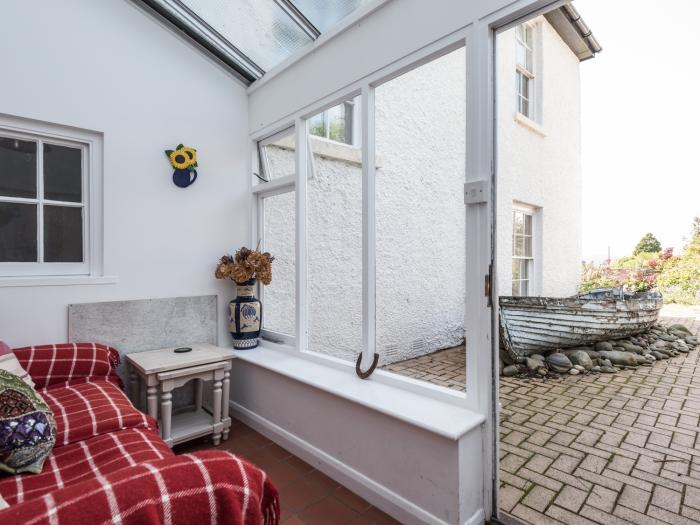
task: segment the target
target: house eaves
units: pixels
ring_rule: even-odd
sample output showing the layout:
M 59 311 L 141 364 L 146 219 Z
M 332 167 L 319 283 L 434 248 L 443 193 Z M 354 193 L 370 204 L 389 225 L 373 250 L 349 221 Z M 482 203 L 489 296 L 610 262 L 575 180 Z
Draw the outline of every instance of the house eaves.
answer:
M 559 8 L 549 12 L 544 15 L 546 19 L 580 61 L 591 59 L 602 50 L 602 48 L 590 29 L 575 8 L 571 4 L 567 4 Z

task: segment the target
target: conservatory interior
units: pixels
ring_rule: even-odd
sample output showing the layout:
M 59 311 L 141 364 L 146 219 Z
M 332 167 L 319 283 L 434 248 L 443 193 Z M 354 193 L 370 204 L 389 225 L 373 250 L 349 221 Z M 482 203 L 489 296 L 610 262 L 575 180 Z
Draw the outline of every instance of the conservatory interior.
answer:
M 102 2 L 29 0 L 4 5 L 4 75 L 0 111 L 0 336 L 36 385 L 24 398 L 53 412 L 53 453 L 46 450 L 37 470 L 6 469 L 0 480 L 0 521 L 52 523 L 114 522 L 137 523 L 394 523 L 475 524 L 498 518 L 498 333 L 497 202 L 494 57 L 497 32 L 513 30 L 522 20 L 568 6 L 567 1 L 533 0 L 330 0 L 111 0 Z M 447 348 L 462 356 L 461 372 L 442 382 L 409 377 L 393 365 Z M 257 275 L 233 278 L 247 252 L 258 258 Z M 580 25 L 565 17 L 567 39 L 586 44 Z M 261 324 L 259 345 L 246 324 L 249 312 Z M 0 395 L 9 392 L 0 374 Z M 272 281 L 262 273 L 272 263 Z

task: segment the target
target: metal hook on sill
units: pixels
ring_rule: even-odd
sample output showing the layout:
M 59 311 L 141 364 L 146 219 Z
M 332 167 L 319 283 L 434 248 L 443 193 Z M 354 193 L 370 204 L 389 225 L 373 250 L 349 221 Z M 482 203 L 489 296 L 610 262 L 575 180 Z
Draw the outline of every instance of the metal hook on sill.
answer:
M 373 361 L 370 367 L 367 371 L 363 372 L 361 369 L 362 354 L 361 352 L 357 359 L 355 368 L 357 376 L 362 379 L 366 379 L 370 377 L 376 368 L 378 363 L 379 355 L 378 353 L 374 353 Z

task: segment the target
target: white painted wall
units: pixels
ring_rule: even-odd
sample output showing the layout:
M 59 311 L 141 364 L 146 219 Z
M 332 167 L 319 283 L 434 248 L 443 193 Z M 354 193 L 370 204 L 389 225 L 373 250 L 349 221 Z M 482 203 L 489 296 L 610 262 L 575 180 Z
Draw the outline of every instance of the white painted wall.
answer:
M 537 17 L 535 34 L 540 43 L 535 57 L 536 91 L 539 97 L 539 125 L 545 136 L 515 119 L 515 28 L 500 34 L 497 39 L 498 181 L 498 269 L 499 295 L 511 295 L 512 270 L 511 266 L 513 221 L 512 217 L 513 203 L 518 202 L 539 208 L 534 224 L 536 239 L 534 251 L 535 272 L 538 277 L 533 295 L 564 297 L 574 294 L 580 281 L 582 204 L 581 145 L 580 125 L 581 115 L 579 61 L 544 17 Z
M 219 294 L 219 344 L 228 345 L 224 305 L 235 294 L 231 283 L 214 280 L 213 271 L 218 256 L 248 242 L 250 196 L 245 182 L 248 168 L 247 103 L 244 87 L 217 65 L 127 0 L 45 2 L 40 0 L 4 3 L 3 8 L 4 29 L 0 34 L 0 48 L 8 50 L 3 59 L 3 80 L 0 84 L 0 113 L 90 129 L 104 134 L 104 273 L 119 276 L 118 284 L 0 288 L 0 337 L 13 346 L 66 341 L 68 303 L 210 294 Z M 197 148 L 199 156 L 199 179 L 184 191 L 171 182 L 172 171 L 163 151 L 182 142 Z

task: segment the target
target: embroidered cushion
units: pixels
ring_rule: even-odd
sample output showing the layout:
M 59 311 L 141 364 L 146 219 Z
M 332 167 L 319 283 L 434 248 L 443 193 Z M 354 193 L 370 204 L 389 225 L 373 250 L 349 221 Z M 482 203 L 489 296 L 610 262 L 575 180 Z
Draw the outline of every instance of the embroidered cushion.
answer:
M 19 377 L 5 370 L 0 369 L 0 469 L 13 474 L 25 472 L 37 473 L 41 472 L 44 461 L 50 454 L 56 439 L 56 427 L 52 413 L 49 407 L 40 395 Z
M 35 385 L 31 377 L 25 369 L 21 365 L 17 358 L 10 348 L 4 341 L 0 341 L 0 368 L 8 371 L 18 376 L 33 388 Z

